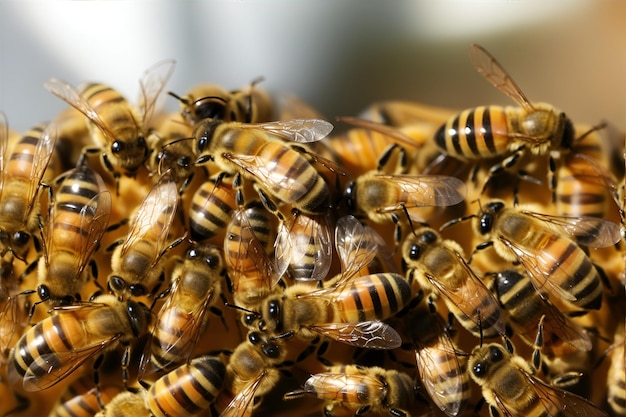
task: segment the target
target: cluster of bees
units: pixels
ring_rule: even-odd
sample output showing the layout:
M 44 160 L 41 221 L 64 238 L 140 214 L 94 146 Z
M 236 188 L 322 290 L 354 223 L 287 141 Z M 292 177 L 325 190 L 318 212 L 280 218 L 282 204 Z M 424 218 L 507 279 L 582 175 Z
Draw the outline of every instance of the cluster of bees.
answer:
M 514 107 L 482 106 L 458 112 L 411 103 L 385 102 L 372 105 L 358 118 L 341 118 L 346 130 L 335 133 L 329 120 L 294 97 L 277 104 L 255 82 L 232 92 L 215 85 L 198 85 L 184 95 L 168 93 L 180 103 L 180 112 L 162 112 L 157 104 L 175 67 L 172 59 L 155 64 L 140 79 L 140 99 L 135 105 L 106 84 L 88 83 L 79 87 L 51 78 L 44 87 L 70 105 L 62 113 L 22 135 L 10 131 L 8 121 L 2 116 L 0 164 L 0 326 L 2 415 L 99 416 L 281 415 L 370 416 L 380 415 L 603 416 L 626 416 L 624 364 L 624 246 L 621 229 L 623 167 L 608 158 L 602 126 L 579 126 L 550 104 L 531 102 L 495 58 L 479 45 L 470 47 L 473 65 L 487 80 L 516 103 Z

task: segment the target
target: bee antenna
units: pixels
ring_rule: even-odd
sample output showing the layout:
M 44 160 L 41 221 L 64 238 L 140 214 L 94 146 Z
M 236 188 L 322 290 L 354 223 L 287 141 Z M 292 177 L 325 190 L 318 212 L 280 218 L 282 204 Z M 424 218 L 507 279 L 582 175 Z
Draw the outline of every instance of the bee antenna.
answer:
M 260 313 L 253 311 L 244 307 L 226 302 L 224 305 L 229 308 L 231 308 L 246 312 L 250 314 L 252 314 L 258 317 L 262 316 L 260 314 Z
M 449 227 L 457 224 L 471 219 L 477 217 L 474 213 L 470 215 L 464 216 L 454 219 L 451 220 L 445 223 L 439 228 L 439 232 L 443 231 Z
M 186 105 L 190 105 L 189 100 L 186 99 L 179 96 L 175 93 L 171 91 L 168 91 L 167 94 L 173 97 L 182 103 Z
M 576 138 L 576 141 L 581 140 L 590 134 L 596 131 L 604 129 L 608 126 L 608 124 L 605 120 L 593 126 Z

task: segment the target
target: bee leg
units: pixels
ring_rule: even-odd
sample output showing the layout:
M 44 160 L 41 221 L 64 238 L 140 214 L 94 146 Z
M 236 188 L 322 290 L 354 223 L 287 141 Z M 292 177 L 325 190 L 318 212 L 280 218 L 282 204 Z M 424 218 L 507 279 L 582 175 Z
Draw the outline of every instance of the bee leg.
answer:
M 492 177 L 498 176 L 504 172 L 509 170 L 516 165 L 519 160 L 525 153 L 525 148 L 522 146 L 516 150 L 509 156 L 500 162 L 496 164 L 491 167 L 481 189 L 480 195 L 484 194 L 487 186 Z
M 488 248 L 492 246 L 493 246 L 493 241 L 487 241 L 481 243 L 477 245 L 476 246 L 471 253 L 467 261 L 468 265 L 471 264 L 473 257 L 477 252 Z
M 100 354 L 95 360 L 93 366 L 93 379 L 94 385 L 96 389 L 96 398 L 100 409 L 103 410 L 105 405 L 102 400 L 101 395 L 101 389 L 99 369 L 104 359 L 104 355 Z
M 122 377 L 122 381 L 124 389 L 128 391 L 128 385 L 129 373 L 128 369 L 131 357 L 131 349 L 130 344 L 125 346 L 124 351 L 121 362 Z

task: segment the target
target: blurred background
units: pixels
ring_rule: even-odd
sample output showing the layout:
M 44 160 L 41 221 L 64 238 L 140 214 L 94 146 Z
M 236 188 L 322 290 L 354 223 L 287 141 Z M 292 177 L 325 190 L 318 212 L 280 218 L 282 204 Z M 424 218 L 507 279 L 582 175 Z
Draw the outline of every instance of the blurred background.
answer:
M 207 82 L 218 83 L 229 89 L 241 88 L 260 75 L 266 79 L 259 85 L 273 94 L 292 93 L 329 116 L 354 115 L 376 100 L 402 99 L 458 109 L 484 104 L 514 104 L 482 79 L 470 64 L 468 53 L 470 43 L 481 43 L 504 65 L 531 100 L 548 102 L 563 110 L 576 122 L 595 123 L 606 119 L 623 130 L 626 121 L 626 3 L 620 0 L 492 1 L 363 1 L 359 0 L 253 1 L 14 1 L 0 0 L 0 109 L 6 113 L 12 129 L 24 130 L 36 123 L 50 119 L 66 105 L 43 88 L 44 81 L 53 76 L 77 85 L 84 81 L 101 81 L 118 89 L 134 102 L 138 96 L 138 81 L 144 70 L 163 58 L 176 58 L 177 66 L 167 88 L 182 95 L 194 85 Z M 178 106 L 173 98 L 166 99 L 168 109 Z

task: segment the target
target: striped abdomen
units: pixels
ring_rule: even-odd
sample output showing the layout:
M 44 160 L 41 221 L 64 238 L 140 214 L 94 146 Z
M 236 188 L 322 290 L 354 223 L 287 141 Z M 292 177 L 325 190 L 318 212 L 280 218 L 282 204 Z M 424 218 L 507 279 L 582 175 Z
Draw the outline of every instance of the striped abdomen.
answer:
M 406 306 L 413 296 L 411 287 L 405 278 L 401 275 L 393 273 L 378 273 L 352 279 L 340 292 L 333 295 L 332 301 L 336 316 L 328 322 L 356 323 L 365 321 L 382 320 L 392 316 Z
M 554 233 L 536 230 L 531 241 L 527 241 L 523 244 L 536 254 L 537 262 L 541 264 L 544 271 L 550 271 L 550 276 L 538 278 L 536 273 L 529 272 L 536 288 L 550 291 L 550 286 L 540 279 L 550 280 L 551 285 L 557 285 L 576 299 L 570 301 L 573 305 L 585 309 L 600 309 L 603 290 L 600 277 L 594 265 L 585 253 L 575 242 Z
M 158 379 L 150 388 L 147 395 L 146 404 L 155 417 L 184 417 L 198 413 L 209 408 L 219 394 L 223 386 L 225 377 L 226 367 L 219 358 L 211 356 L 203 356 L 193 359 L 189 364 L 182 365 L 171 372 Z
M 197 190 L 192 198 L 191 207 L 189 211 L 189 227 L 192 239 L 195 241 L 202 241 L 210 238 L 218 234 L 225 229 L 231 218 L 232 212 L 236 208 L 235 195 L 231 188 L 227 187 L 223 184 L 217 185 L 212 182 L 205 182 Z
M 497 106 L 481 106 L 465 110 L 452 117 L 443 125 L 439 128 L 435 135 L 435 142 L 438 148 L 447 154 L 460 159 L 474 160 L 491 158 L 505 154 L 509 148 L 510 141 L 508 117 L 505 108 Z

